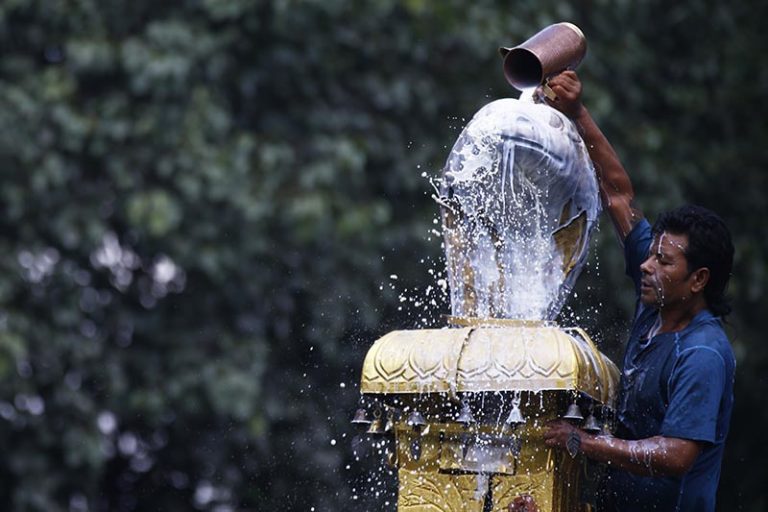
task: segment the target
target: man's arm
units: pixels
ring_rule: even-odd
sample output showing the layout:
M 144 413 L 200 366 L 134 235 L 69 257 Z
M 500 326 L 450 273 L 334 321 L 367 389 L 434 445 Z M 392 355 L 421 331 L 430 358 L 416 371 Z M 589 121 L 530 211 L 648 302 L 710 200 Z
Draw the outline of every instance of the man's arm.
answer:
M 557 96 L 555 100 L 546 100 L 549 105 L 567 115 L 576 125 L 587 147 L 590 157 L 594 164 L 601 192 L 601 198 L 604 208 L 609 213 L 622 244 L 632 229 L 643 217 L 642 212 L 633 206 L 634 191 L 628 174 L 622 165 L 614 149 L 592 118 L 586 107 L 581 102 L 582 84 L 574 71 L 565 71 L 549 79 L 548 85 Z
M 549 424 L 544 434 L 545 444 L 550 447 L 565 448 L 569 438 L 573 433 L 579 436 L 581 452 L 589 458 L 642 476 L 670 476 L 681 477 L 690 470 L 702 449 L 700 442 L 684 439 L 659 436 L 634 441 L 624 440 L 608 436 L 596 436 L 576 428 L 562 419 Z

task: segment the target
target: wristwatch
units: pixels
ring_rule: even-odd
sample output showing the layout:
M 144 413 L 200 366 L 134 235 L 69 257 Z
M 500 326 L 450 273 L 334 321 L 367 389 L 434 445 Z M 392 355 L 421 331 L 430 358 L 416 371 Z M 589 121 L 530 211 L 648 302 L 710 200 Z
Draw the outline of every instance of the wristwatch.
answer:
M 568 438 L 566 442 L 566 449 L 569 455 L 574 459 L 581 451 L 581 437 L 576 428 L 574 428 L 569 434 Z

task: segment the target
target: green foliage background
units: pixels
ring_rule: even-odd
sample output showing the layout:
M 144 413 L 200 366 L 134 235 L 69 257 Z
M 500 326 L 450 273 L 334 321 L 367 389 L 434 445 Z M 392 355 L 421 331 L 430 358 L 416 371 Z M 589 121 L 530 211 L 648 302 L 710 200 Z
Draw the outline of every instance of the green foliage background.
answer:
M 737 400 L 720 488 L 720 510 L 762 511 L 768 508 L 765 433 L 768 421 L 764 391 L 768 352 L 762 336 L 768 271 L 765 93 L 768 88 L 768 43 L 763 26 L 768 4 L 757 2 L 593 0 L 589 1 L 263 0 L 116 1 L 112 0 L 5 0 L 0 6 L 0 507 L 9 511 L 392 510 L 392 476 L 370 480 L 379 458 L 361 445 L 355 458 L 349 419 L 357 403 L 359 371 L 368 346 L 387 330 L 440 324 L 446 298 L 425 291 L 443 270 L 429 178 L 437 175 L 462 125 L 487 101 L 516 94 L 504 83 L 496 47 L 521 41 L 553 21 L 573 21 L 585 31 L 591 49 L 581 69 L 586 101 L 633 175 L 640 204 L 649 216 L 688 200 L 716 209 L 733 228 L 738 254 L 731 291 L 736 303 L 730 330 L 738 359 Z M 631 307 L 631 291 L 622 278 L 621 255 L 607 221 L 603 223 L 592 262 L 569 309 L 612 356 L 619 358 Z

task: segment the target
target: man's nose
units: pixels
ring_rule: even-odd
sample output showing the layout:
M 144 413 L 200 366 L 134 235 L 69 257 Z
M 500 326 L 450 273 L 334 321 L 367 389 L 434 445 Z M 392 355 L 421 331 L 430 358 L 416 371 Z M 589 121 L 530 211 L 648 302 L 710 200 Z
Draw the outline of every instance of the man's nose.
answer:
M 640 269 L 642 273 L 647 274 L 651 274 L 653 269 L 652 264 L 652 257 L 649 256 L 640 266 Z

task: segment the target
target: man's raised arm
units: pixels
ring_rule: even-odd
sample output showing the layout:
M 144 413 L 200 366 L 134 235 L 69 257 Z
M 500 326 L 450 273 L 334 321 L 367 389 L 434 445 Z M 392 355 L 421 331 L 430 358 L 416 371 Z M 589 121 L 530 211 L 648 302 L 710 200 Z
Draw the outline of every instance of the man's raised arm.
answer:
M 567 115 L 576 125 L 586 145 L 595 168 L 600 188 L 603 207 L 609 213 L 622 244 L 632 229 L 643 217 L 642 212 L 633 206 L 634 191 L 628 174 L 621 163 L 615 151 L 592 118 L 587 109 L 581 102 L 582 85 L 576 73 L 572 71 L 565 71 L 549 79 L 548 85 L 556 95 L 556 100 L 546 100 L 551 106 Z

